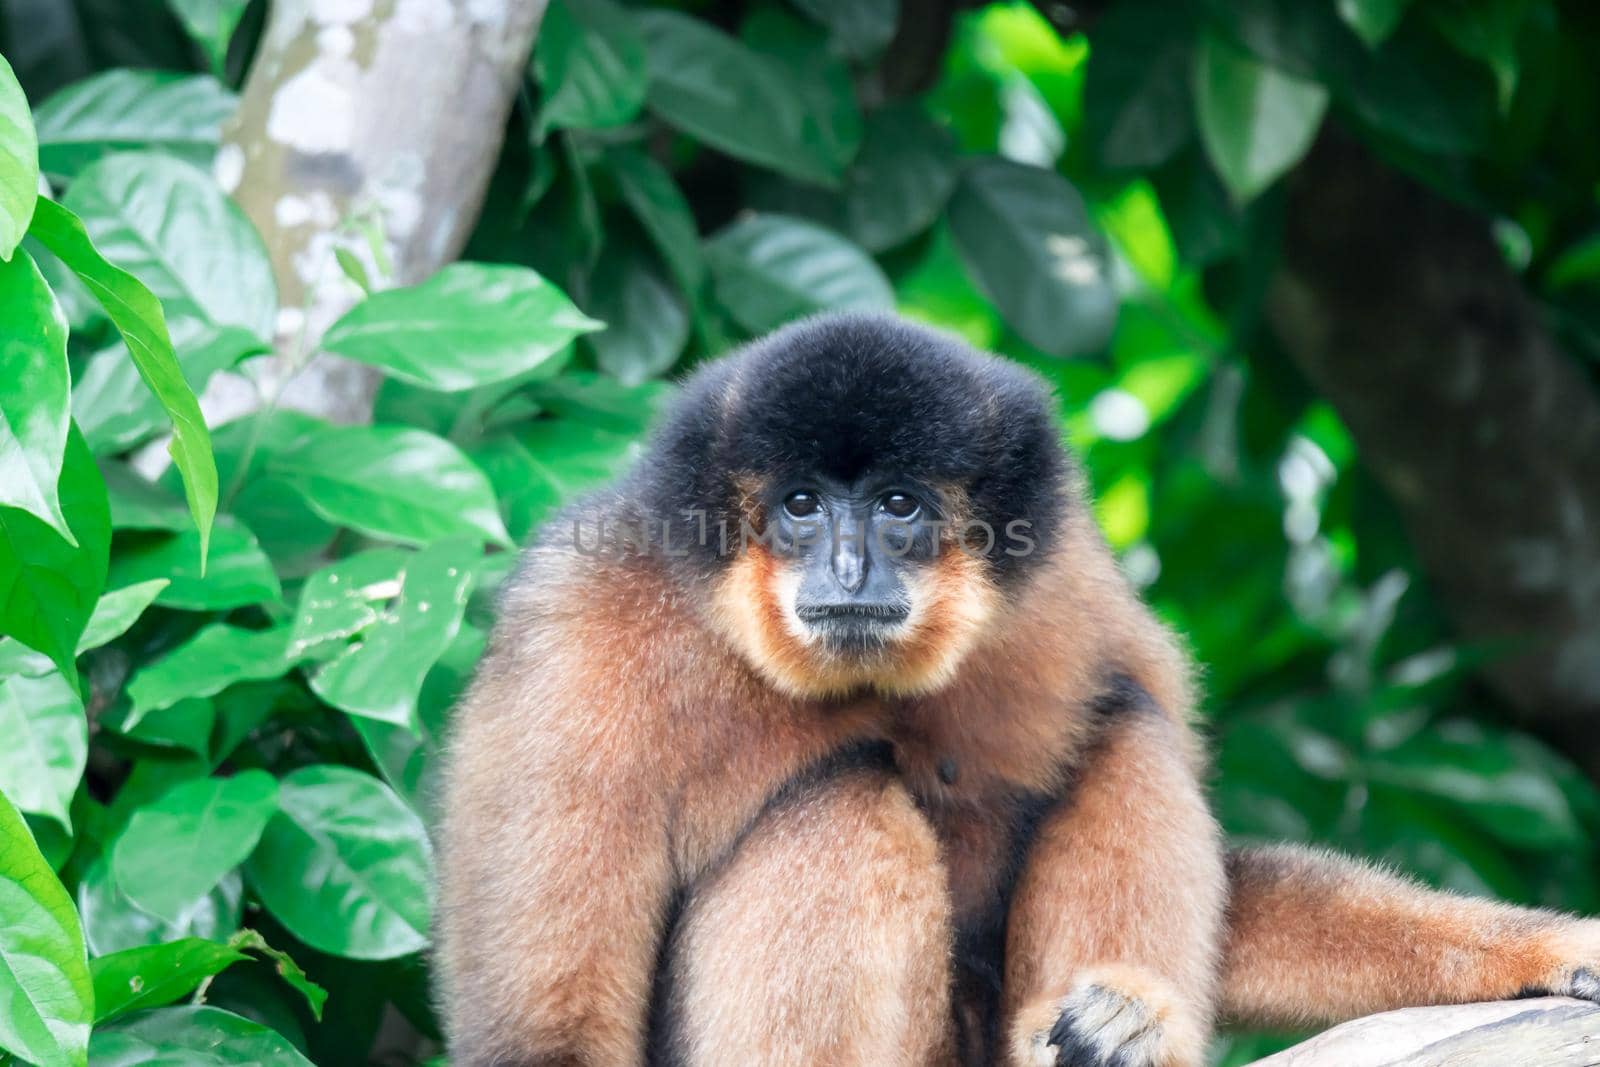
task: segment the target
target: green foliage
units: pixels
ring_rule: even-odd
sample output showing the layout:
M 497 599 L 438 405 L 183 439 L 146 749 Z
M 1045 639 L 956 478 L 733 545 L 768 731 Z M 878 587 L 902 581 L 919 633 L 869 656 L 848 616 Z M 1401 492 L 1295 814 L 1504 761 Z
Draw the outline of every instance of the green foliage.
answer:
M 466 261 L 406 289 L 392 288 L 381 206 L 339 227 L 339 267 L 365 297 L 325 333 L 321 346 L 382 373 L 372 426 L 333 426 L 262 398 L 259 410 L 208 431 L 195 398 L 218 372 L 249 373 L 284 318 L 262 241 L 207 173 L 258 31 L 240 0 L 170 0 L 171 19 L 127 19 L 99 0 L 71 0 L 93 67 L 52 65 L 12 36 L 0 72 L 0 814 L 0 962 L 0 1043 L 0 1053 L 43 1064 L 194 1063 L 359 1063 L 389 1007 L 436 1038 L 425 995 L 435 773 L 451 707 L 482 651 L 511 551 L 563 502 L 624 470 L 673 387 L 663 381 L 754 335 L 816 310 L 894 308 L 1031 366 L 1057 390 L 1065 429 L 1097 491 L 1096 515 L 1131 576 L 1204 662 L 1219 769 L 1214 801 L 1233 838 L 1320 841 L 1394 863 L 1440 885 L 1545 905 L 1600 909 L 1600 793 L 1554 750 L 1514 728 L 1470 675 L 1494 650 L 1459 645 L 1342 424 L 1278 353 L 1260 322 L 1284 224 L 1282 195 L 1328 124 L 1518 236 L 1522 277 L 1577 352 L 1600 353 L 1599 108 L 1591 104 L 1593 25 L 1549 0 L 1113 1 L 1067 38 L 1020 1 L 962 10 L 937 61 L 895 41 L 895 0 L 760 0 L 715 6 L 554 0 Z M 1264 1037 L 1218 1053 L 1229 1064 L 1272 1050 Z M 151 444 L 166 434 L 173 465 L 163 473 Z

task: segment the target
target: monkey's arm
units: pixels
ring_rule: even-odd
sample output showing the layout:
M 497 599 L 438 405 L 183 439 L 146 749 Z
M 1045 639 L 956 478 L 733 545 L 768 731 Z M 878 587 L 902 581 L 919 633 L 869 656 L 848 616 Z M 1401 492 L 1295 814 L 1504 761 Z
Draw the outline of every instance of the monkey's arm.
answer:
M 1188 728 L 1144 699 L 1114 713 L 1064 805 L 1041 824 L 1015 890 L 1009 914 L 1003 1039 L 1012 1067 L 1055 1067 L 1060 1064 L 1190 1067 L 1202 1062 L 1212 1020 L 1224 898 L 1223 858 L 1219 835 L 1199 786 Z
M 1345 856 L 1290 845 L 1232 852 L 1228 858 L 1230 896 L 1221 1006 L 1227 1018 L 1259 1024 L 1298 1026 L 1327 1023 L 1408 1006 L 1502 999 L 1530 993 L 1564 994 L 1600 1001 L 1600 922 L 1430 890 Z
M 638 703 L 589 677 L 592 648 L 537 631 L 492 652 L 456 716 L 449 757 L 441 846 L 440 909 L 437 958 L 443 980 L 442 1004 L 454 1065 L 473 1067 L 497 1063 L 540 1066 L 640 1064 L 657 943 L 669 900 L 671 876 L 665 818 Z

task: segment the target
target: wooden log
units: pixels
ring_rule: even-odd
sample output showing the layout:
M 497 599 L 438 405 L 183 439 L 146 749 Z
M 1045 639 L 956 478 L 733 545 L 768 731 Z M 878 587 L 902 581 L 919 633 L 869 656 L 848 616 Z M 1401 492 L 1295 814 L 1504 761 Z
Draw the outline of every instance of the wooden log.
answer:
M 1287 1050 L 1255 1062 L 1251 1067 L 1595 1067 L 1600 1064 L 1600 1004 L 1563 997 L 1542 998 L 1459 1005 L 1411 1008 L 1365 1017 L 1344 1023 Z

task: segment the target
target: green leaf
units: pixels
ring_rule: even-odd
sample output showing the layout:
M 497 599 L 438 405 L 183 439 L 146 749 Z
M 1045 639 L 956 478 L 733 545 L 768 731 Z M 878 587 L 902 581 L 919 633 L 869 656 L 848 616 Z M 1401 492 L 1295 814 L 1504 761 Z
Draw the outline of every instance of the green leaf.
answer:
M 129 720 L 133 718 L 132 706 L 125 702 L 119 702 L 101 715 L 99 725 L 130 739 L 149 745 L 182 750 L 204 760 L 209 760 L 211 749 L 210 743 L 217 716 L 213 701 L 203 698 L 183 699 L 165 708 L 141 712 L 130 727 Z
M 69 808 L 87 760 L 88 730 L 83 704 L 76 692 L 59 672 L 52 671 L 39 677 L 16 675 L 0 679 L 0 736 L 6 739 L 0 750 L 0 788 L 21 811 L 54 819 L 64 830 L 71 831 Z
M 148 285 L 173 323 L 189 318 L 209 326 L 238 326 L 260 337 L 271 337 L 277 303 L 276 288 L 263 242 L 241 210 L 223 193 L 209 173 L 174 158 L 151 153 L 123 153 L 101 159 L 84 170 L 69 188 L 62 204 L 78 216 L 101 254 Z
M 73 389 L 73 413 L 96 456 L 126 452 L 164 430 L 169 423 L 160 399 L 143 384 L 140 370 L 123 344 L 115 343 L 92 356 Z M 234 326 L 209 327 L 190 319 L 178 324 L 173 346 L 186 383 L 193 394 L 199 397 L 214 374 L 237 364 L 241 359 L 271 350 L 266 344 L 250 332 Z
M 218 610 L 280 600 L 281 590 L 277 575 L 251 530 L 226 515 L 214 528 L 209 557 L 202 574 L 199 534 L 192 528 L 169 535 L 143 538 L 125 545 L 119 541 L 119 550 L 111 569 L 111 585 L 120 587 L 164 577 L 170 582 L 159 594 L 155 602 L 163 606 L 192 611 Z
M 109 494 L 113 530 L 156 530 L 179 532 L 192 527 L 192 520 L 182 501 L 135 473 L 125 463 L 102 459 L 99 465 Z
M 893 37 L 899 16 L 900 0 L 793 0 L 794 6 L 828 30 L 830 46 L 840 54 L 856 60 L 869 59 L 882 51 Z
M 554 417 L 584 422 L 609 432 L 631 435 L 642 434 L 665 409 L 675 392 L 674 386 L 656 380 L 636 386 L 626 386 L 607 376 L 590 372 L 570 371 L 555 378 L 530 386 L 529 393 L 540 409 Z
M 286 625 L 263 630 L 248 630 L 224 624 L 214 624 L 204 629 L 186 643 L 136 672 L 126 688 L 133 707 L 124 729 L 132 729 L 147 711 L 168 707 L 185 698 L 211 696 L 238 682 L 275 678 L 287 672 L 293 664 L 287 652 L 290 628 Z
M 837 234 L 806 221 L 775 215 L 758 215 L 731 224 L 708 241 L 706 251 L 718 300 L 750 334 L 764 333 L 802 316 L 828 310 L 893 310 L 893 291 L 879 267 L 863 250 Z
M 93 245 L 82 223 L 68 210 L 42 197 L 29 233 L 78 274 L 96 296 L 121 333 L 146 384 L 159 399 L 173 422 L 174 434 L 168 449 L 184 481 L 187 500 L 199 531 L 203 560 L 216 508 L 217 480 L 210 438 L 196 398 L 185 381 L 173 351 L 159 300 L 134 277 L 108 262 Z
M 1084 135 L 1098 163 L 1107 169 L 1145 169 L 1155 167 L 1176 155 L 1194 132 L 1189 92 L 1193 30 L 1190 19 L 1159 0 L 1137 0 L 1115 4 L 1095 25 L 1092 52 L 1087 68 L 1084 91 Z
M 314 1067 L 287 1039 L 263 1025 L 218 1008 L 202 1005 L 157 1008 L 116 1022 L 95 1032 L 90 1045 L 91 1067 L 145 1067 L 152 1064 L 181 1064 L 185 1067 L 229 1067 L 244 1063 L 256 1067 Z
M 262 770 L 247 770 L 229 778 L 205 778 L 179 784 L 153 802 L 136 809 L 111 852 L 112 874 L 119 888 L 136 906 L 170 923 L 176 923 L 193 900 L 208 893 L 231 870 L 248 858 L 269 818 L 276 812 L 277 784 L 273 776 Z
M 344 640 L 363 632 L 379 620 L 386 604 L 397 596 L 410 554 L 400 549 L 378 549 L 365 551 L 343 558 L 320 569 L 304 581 L 296 608 L 289 645 L 289 654 L 296 657 L 312 653 L 328 642 Z
M 1483 63 L 1493 75 L 1497 90 L 1497 98 L 1502 113 L 1509 111 L 1520 77 L 1519 35 L 1532 5 L 1532 0 L 1436 0 L 1429 8 L 1429 13 L 1440 34 L 1463 54 Z
M 246 869 L 251 884 L 267 909 L 298 939 L 324 952 L 356 959 L 389 959 L 419 951 L 427 946 L 430 912 L 431 849 L 421 821 L 387 786 L 366 774 L 341 766 L 310 766 L 294 771 L 280 782 L 279 813 L 271 821 Z
M 1340 17 L 1357 33 L 1368 47 L 1376 48 L 1391 35 L 1413 0 L 1336 0 L 1336 8 Z
M 600 368 L 626 384 L 635 385 L 666 372 L 676 362 L 688 340 L 690 329 L 689 308 L 682 295 L 661 273 L 649 256 L 632 243 L 617 243 L 606 246 L 591 278 L 589 310 L 608 324 L 604 330 L 585 338 Z
M 538 136 L 553 128 L 589 129 L 620 126 L 633 120 L 643 107 L 648 80 L 646 51 L 643 39 L 630 13 L 610 0 L 555 0 L 548 7 L 540 24 L 533 57 L 533 70 L 543 94 L 537 122 Z
M 849 67 L 829 50 L 824 34 L 779 6 L 760 6 L 752 10 L 740 25 L 740 37 L 754 52 L 780 68 L 791 93 L 803 107 L 802 140 L 821 153 L 831 174 L 841 174 L 854 158 L 862 138 L 862 117 Z
M 186 909 L 179 923 L 169 924 L 137 908 L 116 886 L 110 872 L 109 856 L 91 863 L 77 889 L 77 903 L 89 949 L 93 954 L 102 955 L 141 946 L 155 945 L 190 936 L 213 940 L 225 939 L 239 928 L 243 891 L 242 876 L 236 872 L 229 875 L 208 894 L 192 902 Z
M 845 219 L 849 234 L 869 251 L 880 252 L 896 246 L 928 228 L 944 209 L 958 178 L 955 140 L 948 130 L 932 120 L 918 104 L 898 103 L 878 109 L 867 118 L 861 150 L 848 174 L 844 198 Z
M 168 0 L 168 5 L 179 18 L 188 33 L 205 52 L 213 70 L 220 75 L 225 67 L 229 43 L 248 4 L 248 0 Z
M 77 682 L 75 659 L 78 643 L 106 582 L 110 535 L 110 516 L 105 487 L 79 432 L 70 430 L 57 494 L 64 515 L 77 540 L 75 547 L 33 515 L 15 508 L 0 507 L 0 634 L 9 635 L 50 658 L 74 687 Z
M 377 538 L 417 545 L 456 535 L 474 535 L 505 546 L 510 540 L 498 515 L 492 489 L 482 472 L 450 442 L 420 430 L 390 426 L 368 427 L 326 427 L 272 459 L 270 469 L 300 492 L 312 509 L 327 520 Z
M 473 458 L 487 473 L 495 487 L 507 517 L 508 526 L 519 540 L 528 536 L 555 509 L 584 490 L 612 480 L 642 449 L 635 435 L 610 431 L 580 419 L 541 418 L 488 438 L 473 450 Z
M 646 38 L 651 76 L 647 103 L 663 120 L 731 156 L 802 179 L 832 186 L 842 169 L 811 127 L 807 103 L 795 92 L 785 67 L 698 19 L 680 12 L 649 10 L 637 16 Z
M 608 150 L 605 158 L 622 198 L 654 242 L 668 268 L 685 293 L 696 294 L 705 280 L 706 270 L 695 220 L 686 200 L 669 173 L 653 159 L 636 149 L 621 147 Z
M 99 599 L 77 646 L 78 654 L 103 646 L 125 633 L 170 583 L 167 578 L 155 578 L 104 593 Z
M 246 955 L 230 946 L 198 938 L 186 938 L 156 945 L 134 947 L 90 960 L 95 996 L 95 1025 L 103 1023 L 135 1011 L 170 1004 L 194 991 L 204 980 L 221 972 L 233 963 L 248 959 Z
M 445 267 L 422 285 L 374 293 L 333 324 L 323 336 L 321 349 L 375 366 L 405 381 L 437 390 L 459 391 L 535 372 L 556 373 L 574 337 L 603 326 L 583 315 L 559 289 L 532 270 L 521 266 L 460 263 Z
M 1082 199 L 1071 184 L 1054 172 L 997 160 L 986 160 L 968 168 L 949 207 L 949 220 L 956 247 L 971 276 L 1013 329 L 1032 345 L 1056 356 L 1073 356 L 1102 349 L 1110 337 L 1117 316 L 1118 298 L 1110 277 L 1111 264 L 1105 239 L 1092 223 Z
M 415 729 L 417 719 L 417 700 L 427 673 L 452 642 L 461 623 L 473 575 L 472 567 L 481 554 L 476 543 L 447 541 L 430 545 L 407 560 L 393 604 L 358 634 L 361 638 L 311 677 L 311 688 L 324 701 L 348 713 Z
M 144 149 L 164 152 L 198 165 L 209 165 L 220 141 L 221 124 L 237 109 L 237 96 L 214 77 L 145 70 L 112 69 L 74 83 L 48 97 L 36 111 L 41 169 L 48 173 L 70 178 L 102 156 L 118 151 Z
M 1205 35 L 1196 54 L 1195 92 L 1202 143 L 1236 203 L 1244 203 L 1256 197 L 1300 160 L 1311 145 L 1327 107 L 1328 93 L 1323 86 L 1279 71 L 1213 35 Z
M 283 980 L 303 996 L 314 1018 L 320 1022 L 328 994 L 324 988 L 311 980 L 295 960 L 287 953 L 270 945 L 258 931 L 246 929 L 238 932 L 228 942 L 230 946 L 241 947 L 265 956 L 273 962 L 274 968 Z
M 27 100 L 8 62 L 0 55 L 0 260 L 9 261 L 28 229 L 39 191 L 38 142 Z
M 71 543 L 76 544 L 56 497 L 70 421 L 68 406 L 70 377 L 67 359 L 67 321 L 33 259 L 24 250 L 0 265 L 0 363 L 0 505 L 21 509 L 41 519 Z
M 39 851 L 22 818 L 4 795 L 0 795 L 0 1005 L 0 1047 L 41 1067 L 76 1067 L 85 1063 L 85 1050 L 93 1013 L 93 993 L 81 931 L 70 898 Z

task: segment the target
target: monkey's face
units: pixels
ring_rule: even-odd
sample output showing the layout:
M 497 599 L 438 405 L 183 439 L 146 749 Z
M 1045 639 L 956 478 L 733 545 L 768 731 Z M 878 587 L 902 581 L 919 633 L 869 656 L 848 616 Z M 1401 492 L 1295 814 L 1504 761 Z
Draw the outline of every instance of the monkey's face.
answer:
M 994 609 L 995 590 L 980 560 L 966 557 L 957 537 L 960 493 L 939 491 L 908 478 L 874 473 L 847 482 L 820 474 L 768 481 L 749 498 L 750 516 L 739 553 L 718 591 L 728 629 L 752 663 L 779 688 L 802 696 L 834 695 L 865 687 L 899 695 L 929 691 L 947 680 Z

